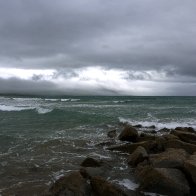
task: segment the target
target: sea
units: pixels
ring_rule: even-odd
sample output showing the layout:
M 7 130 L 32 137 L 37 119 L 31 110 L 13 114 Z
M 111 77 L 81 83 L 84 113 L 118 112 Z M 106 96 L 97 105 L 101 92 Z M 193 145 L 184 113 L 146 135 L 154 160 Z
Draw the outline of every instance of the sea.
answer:
M 46 190 L 58 179 L 71 171 L 79 170 L 82 161 L 87 157 L 90 157 L 108 162 L 111 167 L 105 176 L 108 180 L 130 189 L 134 189 L 138 186 L 131 174 L 131 170 L 127 165 L 126 160 L 126 156 L 117 152 L 111 152 L 101 143 L 108 141 L 107 132 L 116 129 L 119 134 L 123 123 L 134 125 L 140 124 L 145 127 L 155 125 L 157 131 L 163 128 L 174 128 L 179 126 L 196 128 L 196 97 L 181 97 L 127 96 L 73 96 L 51 97 L 2 95 L 0 98 L 0 195 L 39 195 Z

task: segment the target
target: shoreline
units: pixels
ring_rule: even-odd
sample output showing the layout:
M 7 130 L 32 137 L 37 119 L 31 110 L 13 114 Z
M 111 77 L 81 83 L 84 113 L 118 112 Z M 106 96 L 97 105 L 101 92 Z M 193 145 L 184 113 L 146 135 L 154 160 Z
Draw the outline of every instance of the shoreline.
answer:
M 155 126 L 145 127 L 141 125 L 132 126 L 125 123 L 119 135 L 115 129 L 108 132 L 108 141 L 98 144 L 105 149 L 117 153 L 119 157 L 123 155 L 126 159 L 126 164 L 131 171 L 129 184 L 134 178 L 136 184 L 133 183 L 132 190 L 126 186 L 126 182 L 117 183 L 110 181 L 109 176 L 104 176 L 112 167 L 111 162 L 104 161 L 88 157 L 82 162 L 78 171 L 73 172 L 73 171 L 57 180 L 50 188 L 48 192 L 43 194 L 48 196 L 57 195 L 103 195 L 150 195 L 151 193 L 163 195 L 196 195 L 196 131 L 191 127 L 177 127 L 174 129 L 165 128 L 155 132 Z
M 166 128 L 158 129 L 155 125 L 147 126 L 140 124 L 131 125 L 127 122 L 120 122 L 114 127 L 108 127 L 107 132 L 104 132 L 104 138 L 97 140 L 94 136 L 93 147 L 90 154 L 82 155 L 80 161 L 75 162 L 75 169 L 69 170 L 59 166 L 61 172 L 56 179 L 50 175 L 50 183 L 47 181 L 25 181 L 14 184 L 10 188 L 1 189 L 0 195 L 41 195 L 45 196 L 62 195 L 83 195 L 87 196 L 106 195 L 121 195 L 130 196 L 155 195 L 196 195 L 196 130 L 191 127 L 177 127 L 174 129 Z M 43 176 L 45 168 L 34 165 L 23 169 L 28 169 L 31 175 Z M 66 150 L 61 148 L 63 154 Z M 62 147 L 63 143 L 57 145 Z M 102 152 L 99 154 L 96 152 Z M 118 176 L 121 178 L 116 178 Z

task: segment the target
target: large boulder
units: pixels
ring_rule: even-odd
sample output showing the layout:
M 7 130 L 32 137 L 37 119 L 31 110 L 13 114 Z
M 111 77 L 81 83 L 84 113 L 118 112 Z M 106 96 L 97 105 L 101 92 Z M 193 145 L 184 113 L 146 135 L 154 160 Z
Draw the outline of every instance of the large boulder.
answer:
M 177 168 L 182 169 L 184 165 L 185 160 L 187 159 L 189 155 L 184 149 L 180 149 L 168 148 L 166 151 L 161 153 L 150 156 L 150 161 L 154 167 L 159 168 Z
M 80 167 L 80 172 L 82 176 L 86 179 L 90 179 L 95 176 L 103 176 L 108 173 L 107 172 L 107 171 L 101 167 L 82 167 L 81 169 Z
M 140 146 L 128 157 L 128 164 L 131 166 L 136 167 L 138 163 L 143 162 L 144 160 L 148 159 L 148 154 L 144 147 Z
M 145 142 L 140 142 L 128 144 L 118 145 L 111 146 L 106 149 L 110 150 L 119 151 L 127 153 L 131 153 L 130 154 L 134 152 L 135 151 L 137 147 L 141 146 L 145 148 L 148 153 L 153 152 L 157 150 L 157 143 L 154 141 L 143 141 Z
M 90 157 L 87 157 L 81 164 L 81 166 L 86 167 L 100 167 L 101 166 L 101 162 L 94 159 Z
M 175 130 L 180 131 L 192 133 L 196 133 L 194 129 L 195 128 L 189 127 L 176 127 Z
M 180 138 L 182 141 L 194 144 L 196 145 L 196 134 L 195 133 L 182 131 L 176 130 L 172 130 L 171 133 L 172 134 Z
M 140 182 L 139 190 L 142 191 L 152 192 L 160 194 L 175 196 L 189 195 L 190 191 L 190 188 L 188 183 L 184 175 L 180 170 L 171 168 L 154 168 L 150 166 L 146 166 L 137 170 L 137 176 Z
M 189 174 L 192 178 L 192 179 L 196 186 L 196 152 L 194 155 L 190 156 L 188 160 L 186 160 L 184 165 L 185 169 Z
M 166 140 L 179 139 L 179 137 L 175 135 L 171 134 L 168 134 L 161 136 Z
M 94 176 L 96 177 L 92 177 L 90 181 L 92 187 L 93 193 L 95 193 L 96 196 L 126 196 L 127 194 L 122 190 L 118 187 L 111 183 L 105 180 L 102 177 L 98 176 Z
M 49 191 L 51 193 L 48 195 L 57 196 L 65 195 L 68 196 L 76 196 L 74 195 L 81 196 L 86 196 L 90 195 L 90 187 L 86 182 L 86 181 L 79 172 L 73 172 L 66 176 L 62 177 L 53 184 Z
M 183 149 L 189 153 L 192 154 L 196 151 L 196 145 L 188 143 L 175 139 L 170 139 L 172 140 L 168 140 L 163 143 L 165 149 L 170 148 L 179 148 Z
M 126 126 L 125 126 L 123 130 L 120 134 L 118 138 L 119 138 L 119 140 L 123 141 L 127 141 L 136 142 L 138 138 L 138 131 L 133 127 L 128 125 Z
M 159 136 L 157 136 L 153 134 L 154 135 L 146 133 L 141 133 L 139 137 L 138 138 L 138 142 L 146 141 L 150 141 L 154 140 Z

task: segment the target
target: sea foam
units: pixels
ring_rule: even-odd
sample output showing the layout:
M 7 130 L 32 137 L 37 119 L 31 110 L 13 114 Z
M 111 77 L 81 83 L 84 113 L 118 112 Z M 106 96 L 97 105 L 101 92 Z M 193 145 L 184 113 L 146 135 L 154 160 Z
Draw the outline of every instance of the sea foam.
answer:
M 36 108 L 36 111 L 40 114 L 45 114 L 50 112 L 54 110 L 53 109 L 43 108 L 39 107 L 41 108 Z
M 183 122 L 184 121 L 177 121 L 163 122 L 154 120 L 150 121 L 145 120 L 141 121 L 138 121 L 127 118 L 120 117 L 118 118 L 119 122 L 124 124 L 126 123 L 132 125 L 136 125 L 140 124 L 144 127 L 148 127 L 154 125 L 155 125 L 157 130 L 167 127 L 165 128 L 169 128 L 172 129 L 180 126 L 183 127 L 191 127 L 196 128 L 196 121 L 194 119 L 190 119 Z
M 26 107 L 14 106 L 0 105 L 0 111 L 15 111 L 30 110 L 35 108 L 32 107 Z
M 120 185 L 125 187 L 130 190 L 134 190 L 138 188 L 139 185 L 135 183 L 128 179 L 122 179 L 124 180 L 115 181 L 116 183 Z

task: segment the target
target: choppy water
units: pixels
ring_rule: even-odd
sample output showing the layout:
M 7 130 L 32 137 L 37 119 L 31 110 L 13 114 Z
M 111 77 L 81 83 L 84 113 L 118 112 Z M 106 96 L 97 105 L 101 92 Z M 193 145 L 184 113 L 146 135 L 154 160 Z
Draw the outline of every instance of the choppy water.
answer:
M 18 192 L 23 196 L 28 191 L 36 194 L 45 189 L 57 178 L 70 170 L 74 170 L 78 169 L 81 162 L 87 156 L 104 159 L 109 161 L 117 156 L 115 153 L 111 153 L 95 145 L 106 139 L 107 132 L 115 128 L 119 128 L 119 122 L 128 122 L 132 124 L 141 124 L 145 126 L 151 125 L 155 125 L 157 130 L 164 127 L 173 128 L 177 126 L 191 126 L 196 128 L 196 97 L 71 97 L 49 98 L 0 96 L 0 194 L 11 194 Z M 116 159 L 115 167 L 110 172 L 110 178 L 115 181 L 125 182 L 129 182 L 130 176 L 127 176 L 127 168 L 125 159 L 122 155 L 121 158 Z M 122 175 L 116 175 L 120 170 Z

